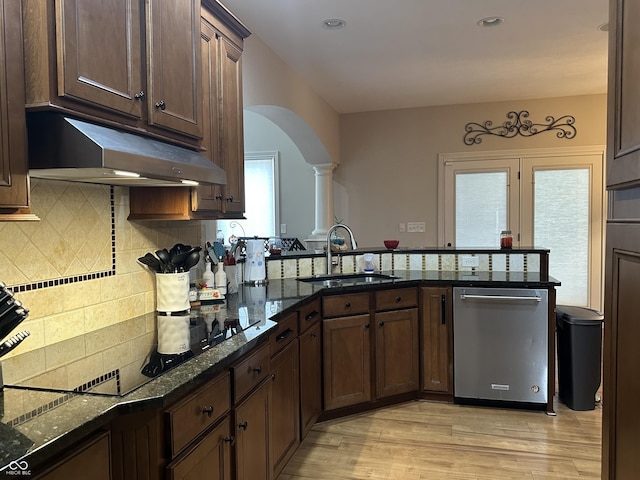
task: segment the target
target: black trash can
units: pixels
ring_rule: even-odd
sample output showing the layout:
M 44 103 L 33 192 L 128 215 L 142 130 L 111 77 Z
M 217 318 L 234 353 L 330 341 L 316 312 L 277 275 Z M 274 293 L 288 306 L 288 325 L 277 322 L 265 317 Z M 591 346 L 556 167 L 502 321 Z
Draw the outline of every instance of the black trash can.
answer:
M 558 367 L 559 399 L 574 411 L 594 410 L 596 401 L 595 396 L 601 382 L 602 333 L 603 313 L 586 308 L 573 306 L 557 305 L 556 310 Z

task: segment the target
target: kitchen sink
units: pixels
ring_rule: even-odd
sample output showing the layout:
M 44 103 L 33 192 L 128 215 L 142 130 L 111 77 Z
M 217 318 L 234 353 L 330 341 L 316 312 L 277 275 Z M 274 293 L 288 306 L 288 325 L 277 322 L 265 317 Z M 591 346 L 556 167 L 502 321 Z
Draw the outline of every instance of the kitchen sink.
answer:
M 298 278 L 298 281 L 326 287 L 336 287 L 352 285 L 368 284 L 388 282 L 398 278 L 394 276 L 390 275 L 374 273 L 354 273 L 352 274 L 329 274 L 317 275 L 313 277 Z

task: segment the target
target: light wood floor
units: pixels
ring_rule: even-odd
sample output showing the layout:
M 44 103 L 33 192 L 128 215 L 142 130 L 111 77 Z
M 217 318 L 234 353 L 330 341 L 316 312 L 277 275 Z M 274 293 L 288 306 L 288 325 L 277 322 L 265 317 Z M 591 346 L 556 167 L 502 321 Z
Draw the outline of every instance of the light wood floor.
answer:
M 574 412 L 556 400 L 557 417 L 549 416 L 542 412 L 476 407 L 418 401 L 316 424 L 277 480 L 323 479 L 328 480 L 361 479 L 435 480 L 570 479 L 600 479 L 601 439 L 601 408 L 584 412 Z

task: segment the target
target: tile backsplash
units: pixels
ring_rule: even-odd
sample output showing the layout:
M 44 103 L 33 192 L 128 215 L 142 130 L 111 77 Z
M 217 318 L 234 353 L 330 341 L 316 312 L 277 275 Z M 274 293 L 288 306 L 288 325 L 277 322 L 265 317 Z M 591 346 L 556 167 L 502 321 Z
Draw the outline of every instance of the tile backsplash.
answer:
M 147 252 L 170 247 L 176 243 L 202 245 L 204 241 L 204 222 L 131 222 L 126 219 L 129 213 L 129 188 L 46 180 L 32 179 L 32 210 L 41 220 L 37 222 L 0 222 L 0 278 L 29 310 L 29 316 L 14 332 L 28 330 L 31 336 L 2 360 L 5 383 L 24 379 L 46 370 L 54 363 L 60 364 L 61 349 L 66 349 L 70 340 L 91 337 L 84 334 L 155 311 L 155 279 L 153 274 L 136 260 Z M 90 352 L 94 346 L 74 342 L 74 348 Z

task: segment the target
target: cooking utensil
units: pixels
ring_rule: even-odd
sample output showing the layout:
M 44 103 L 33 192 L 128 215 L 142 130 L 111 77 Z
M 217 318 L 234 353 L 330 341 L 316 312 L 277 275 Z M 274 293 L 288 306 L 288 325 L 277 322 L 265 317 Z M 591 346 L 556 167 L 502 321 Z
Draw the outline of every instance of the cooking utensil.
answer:
M 189 270 L 196 265 L 197 265 L 200 260 L 200 255 L 199 250 L 195 250 L 195 251 L 190 252 L 184 262 L 184 266 L 183 267 L 185 271 Z
M 218 260 L 219 259 L 224 258 L 226 251 L 224 245 L 217 241 L 213 243 L 213 249 Z
M 14 305 L 3 314 L 2 318 L 0 318 L 0 339 L 2 339 L 8 335 L 12 331 L 28 316 L 29 311 L 25 308 L 22 305 L 18 300 L 14 300 Z
M 29 331 L 22 331 L 3 342 L 0 346 L 0 358 L 7 354 L 20 344 L 22 341 L 30 335 Z
M 171 256 L 168 250 L 166 249 L 156 250 L 156 255 L 160 261 L 162 270 L 162 274 L 163 272 L 164 274 L 167 267 L 171 262 Z
M 187 258 L 193 253 L 198 253 L 201 249 L 201 247 L 197 246 L 191 248 L 188 250 L 181 252 L 176 255 L 171 257 L 171 263 L 175 266 L 178 271 L 183 271 L 188 270 L 184 265 Z M 198 257 L 199 259 L 199 254 Z
M 149 267 L 153 271 L 157 273 L 162 273 L 162 266 L 159 259 L 152 254 L 148 253 L 138 259 L 139 262 Z

